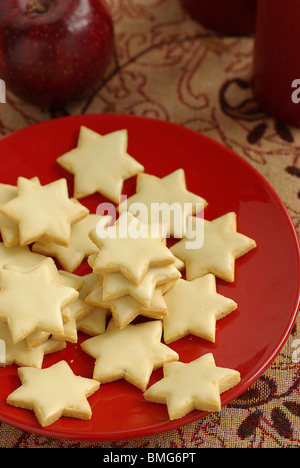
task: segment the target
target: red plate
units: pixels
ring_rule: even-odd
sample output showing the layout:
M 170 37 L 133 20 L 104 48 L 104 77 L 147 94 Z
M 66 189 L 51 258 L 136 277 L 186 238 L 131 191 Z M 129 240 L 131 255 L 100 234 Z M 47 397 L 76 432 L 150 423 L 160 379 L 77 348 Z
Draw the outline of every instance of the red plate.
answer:
M 238 230 L 256 240 L 258 248 L 236 261 L 236 279 L 233 285 L 218 280 L 218 292 L 238 302 L 238 310 L 218 322 L 215 345 L 191 335 L 174 343 L 170 346 L 178 352 L 183 362 L 188 362 L 208 352 L 213 352 L 218 366 L 236 369 L 241 373 L 242 379 L 239 385 L 221 396 L 224 406 L 244 392 L 265 372 L 285 343 L 296 319 L 299 303 L 299 242 L 294 226 L 284 206 L 270 185 L 246 162 L 227 148 L 200 134 L 176 125 L 156 120 L 123 115 L 88 115 L 53 120 L 23 129 L 0 140 L 1 174 L 0 182 L 14 184 L 20 175 L 27 177 L 39 176 L 42 184 L 67 176 L 72 196 L 72 177 L 57 165 L 56 158 L 76 145 L 80 125 L 85 125 L 103 134 L 127 127 L 129 134 L 129 145 L 128 152 L 145 166 L 145 172 L 161 177 L 181 167 L 185 169 L 188 190 L 203 196 L 210 203 L 205 212 L 206 219 L 213 219 L 230 211 L 236 211 L 238 219 Z M 33 412 L 12 407 L 6 404 L 7 395 L 20 385 L 17 375 L 17 365 L 0 369 L 0 421 L 45 436 L 75 440 L 99 441 L 108 440 L 122 440 L 147 436 L 181 427 L 204 417 L 205 413 L 194 411 L 182 419 L 170 422 L 165 405 L 146 402 L 140 390 L 124 381 L 105 384 L 89 399 L 93 413 L 91 421 L 62 418 L 47 428 L 41 428 L 35 418 Z M 44 360 L 44 368 L 64 358 L 78 375 L 92 377 L 94 360 L 81 351 L 80 344 L 87 336 L 80 334 L 78 344 L 68 344 L 66 350 L 47 356 Z M 98 194 L 81 200 L 94 213 L 98 204 L 104 200 Z M 131 196 L 135 189 L 135 179 L 125 182 L 124 193 Z M 150 385 L 162 377 L 162 369 L 153 372 Z M 78 273 L 89 272 L 88 267 L 86 263 L 79 268 Z

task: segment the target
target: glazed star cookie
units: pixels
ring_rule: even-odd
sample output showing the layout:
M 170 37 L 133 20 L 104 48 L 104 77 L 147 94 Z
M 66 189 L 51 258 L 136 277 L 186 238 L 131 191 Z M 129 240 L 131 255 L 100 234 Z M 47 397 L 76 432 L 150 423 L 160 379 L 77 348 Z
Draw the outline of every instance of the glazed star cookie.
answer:
M 89 211 L 75 199 L 70 199 L 68 195 L 68 189 L 66 179 L 57 180 L 47 185 L 43 186 L 23 177 L 19 177 L 17 185 L 18 192 L 17 196 L 0 207 L 0 212 L 8 217 L 18 224 L 19 236 L 19 242 L 21 246 L 27 245 L 37 241 L 43 238 L 43 242 L 50 240 L 65 246 L 69 245 L 72 224 L 79 221 L 88 215 Z
M 94 380 L 75 375 L 69 365 L 64 361 L 60 361 L 52 366 L 44 369 L 38 369 L 30 367 L 20 367 L 18 370 L 18 375 L 21 381 L 22 385 L 13 392 L 7 398 L 7 403 L 10 405 L 34 411 L 36 417 L 40 425 L 44 427 L 51 425 L 62 416 L 76 418 L 84 420 L 89 420 L 93 414 L 87 398 L 97 391 L 100 386 L 99 382 Z
M 213 355 L 209 353 L 189 363 L 175 362 L 164 364 L 164 377 L 159 381 L 150 387 L 144 394 L 145 400 L 156 403 L 166 404 L 170 420 L 175 420 L 183 417 L 194 410 L 209 412 L 221 412 L 221 400 L 220 395 L 235 386 L 240 382 L 241 377 L 238 371 L 230 369 L 217 367 Z
M 204 243 L 202 247 L 198 249 L 186 249 L 187 239 L 182 239 L 171 247 L 171 250 L 175 256 L 185 262 L 186 266 L 186 279 L 191 280 L 209 273 L 211 273 L 227 282 L 233 282 L 235 278 L 235 260 L 246 254 L 256 247 L 256 242 L 252 239 L 243 234 L 237 232 L 237 217 L 234 212 L 230 212 L 212 221 L 204 220 Z
M 78 298 L 79 294 L 76 289 L 55 282 L 47 262 L 42 262 L 36 266 L 31 268 L 19 270 L 2 268 L 0 272 L 0 320 L 7 322 L 12 338 L 13 343 L 17 343 L 36 331 L 42 331 L 55 334 L 62 334 L 64 331 L 63 311 L 67 306 Z
M 122 213 L 114 225 L 106 228 L 100 232 L 96 229 L 91 231 L 90 236 L 93 241 L 99 250 L 93 265 L 93 271 L 98 274 L 119 272 L 131 282 L 138 286 L 145 276 L 150 267 L 164 266 L 175 263 L 175 257 L 166 245 L 165 240 L 158 225 L 157 232 L 154 232 L 152 225 L 144 224 L 131 214 L 127 212 Z
M 53 242 L 43 242 L 43 238 L 40 242 L 35 242 L 32 247 L 32 251 L 51 256 L 56 259 L 67 272 L 73 272 L 82 263 L 84 259 L 93 254 L 98 252 L 98 249 L 89 237 L 89 233 L 96 228 L 98 222 L 100 221 L 104 224 L 108 224 L 112 217 L 93 214 L 88 214 L 85 218 L 71 226 L 71 231 L 70 240 L 68 246 L 63 246 Z
M 70 303 L 68 307 L 62 308 L 61 312 L 64 326 L 64 332 L 59 334 L 57 340 L 63 340 L 75 342 L 77 341 L 77 333 L 76 324 L 74 318 L 78 316 L 81 317 L 90 310 L 88 305 L 79 298 Z M 52 258 L 43 256 L 42 262 L 48 266 L 51 276 L 54 282 L 80 291 L 83 287 L 83 278 L 75 275 L 67 276 L 58 271 L 53 259 Z M 51 335 L 49 332 L 41 331 L 37 330 L 27 336 L 25 339 L 28 349 L 31 350 L 46 342 Z M 22 272 L 26 272 L 29 267 L 11 264 L 5 265 L 5 269 Z
M 191 281 L 187 281 L 183 279 L 179 279 L 173 287 L 165 294 L 164 298 L 167 306 L 168 314 L 163 318 L 164 334 L 164 340 L 167 345 L 189 334 L 194 335 L 215 343 L 216 327 L 216 321 L 224 317 L 232 312 L 237 308 L 237 304 L 232 300 L 217 293 L 216 288 L 216 280 L 214 275 L 209 274 Z
M 183 169 L 179 169 L 161 179 L 153 175 L 141 173 L 137 176 L 136 194 L 120 203 L 118 208 L 120 213 L 128 211 L 137 216 L 142 222 L 151 224 L 162 222 L 168 224 L 168 234 L 177 238 L 182 238 L 186 231 L 187 219 L 190 215 L 195 214 L 203 209 L 207 204 L 206 200 L 199 196 L 187 190 L 186 186 L 185 173 Z M 161 218 L 161 210 L 164 206 L 172 210 L 174 209 L 175 215 L 171 212 L 170 217 Z M 170 213 L 167 209 L 166 214 Z
M 125 129 L 102 135 L 84 126 L 81 126 L 77 147 L 68 152 L 57 159 L 58 164 L 74 175 L 74 197 L 79 199 L 98 192 L 113 202 L 118 203 L 122 192 L 124 181 L 136 175 L 144 170 L 144 167 L 131 156 L 127 153 L 128 135 L 127 129 Z
M 113 321 L 110 321 L 105 333 L 99 336 L 90 338 L 82 343 L 81 346 L 84 351 L 96 359 L 94 370 L 93 378 L 100 381 L 102 383 L 106 383 L 121 379 L 124 379 L 135 386 L 144 391 L 148 384 L 153 370 L 161 367 L 164 363 L 173 361 L 179 358 L 178 354 L 170 348 L 161 343 L 162 329 L 162 325 L 161 321 L 152 321 L 135 325 L 129 325 L 125 328 L 121 330 L 114 325 Z

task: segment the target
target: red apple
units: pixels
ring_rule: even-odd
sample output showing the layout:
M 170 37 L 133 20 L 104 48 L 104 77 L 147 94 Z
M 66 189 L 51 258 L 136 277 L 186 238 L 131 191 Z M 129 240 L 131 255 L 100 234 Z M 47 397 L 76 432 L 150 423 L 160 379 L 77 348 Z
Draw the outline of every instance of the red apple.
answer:
M 4 80 L 8 89 L 24 100 L 40 106 L 60 107 L 70 102 L 81 99 L 93 92 L 100 83 L 113 51 L 114 39 L 113 23 L 109 12 L 103 0 L 0 0 L 0 78 Z

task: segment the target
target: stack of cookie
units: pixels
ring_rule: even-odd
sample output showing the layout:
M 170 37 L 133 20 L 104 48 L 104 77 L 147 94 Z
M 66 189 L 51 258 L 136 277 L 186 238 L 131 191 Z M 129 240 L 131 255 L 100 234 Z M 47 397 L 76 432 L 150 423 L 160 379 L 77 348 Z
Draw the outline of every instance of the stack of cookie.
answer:
M 94 230 L 90 233 L 90 237 L 100 250 L 97 254 L 90 256 L 89 263 L 93 269 L 93 273 L 98 276 L 98 280 L 85 299 L 87 304 L 109 310 L 112 315 L 105 334 L 89 339 L 82 343 L 83 350 L 97 359 L 93 377 L 103 383 L 123 378 L 132 383 L 142 390 L 146 389 L 153 370 L 167 362 L 179 359 L 177 353 L 161 343 L 162 331 L 162 324 L 161 319 L 168 313 L 164 298 L 164 294 L 172 288 L 181 275 L 175 263 L 176 259 L 166 244 L 166 239 L 161 226 L 157 226 L 157 235 L 153 237 L 153 230 L 150 225 L 143 224 L 135 217 L 129 213 L 122 213 L 113 226 L 107 227 L 101 234 Z M 154 320 L 132 325 L 133 320 L 140 315 Z
M 107 308 L 111 310 L 116 326 L 123 328 L 128 324 L 138 315 L 143 315 L 151 318 L 160 319 L 166 314 L 166 306 L 163 299 L 164 293 L 171 288 L 181 275 L 175 263 L 176 259 L 166 244 L 166 238 L 162 231 L 164 229 L 157 226 L 157 232 L 153 233 L 152 225 L 145 224 L 129 213 L 122 213 L 115 224 L 102 231 L 103 237 L 99 237 L 96 230 L 91 231 L 90 236 L 100 252 L 89 257 L 89 263 L 93 270 L 99 277 L 99 282 L 86 299 L 87 303 Z

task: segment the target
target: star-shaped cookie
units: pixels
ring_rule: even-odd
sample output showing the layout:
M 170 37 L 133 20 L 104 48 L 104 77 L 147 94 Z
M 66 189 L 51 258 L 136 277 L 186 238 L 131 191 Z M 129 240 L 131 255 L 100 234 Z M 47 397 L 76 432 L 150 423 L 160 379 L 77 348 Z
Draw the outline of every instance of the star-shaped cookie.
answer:
M 167 405 L 170 420 L 178 419 L 183 417 L 194 410 L 198 410 L 208 412 L 220 412 L 221 408 L 221 394 L 237 385 L 240 381 L 240 372 L 231 369 L 216 367 L 215 361 L 213 355 L 209 353 L 189 363 L 176 362 L 164 364 L 164 377 L 159 381 L 150 387 L 144 394 L 145 400 Z
M 22 385 L 9 395 L 7 399 L 7 403 L 14 406 L 34 411 L 36 417 L 43 428 L 52 424 L 62 416 L 87 420 L 91 418 L 92 413 L 90 405 L 86 399 L 99 389 L 100 383 L 94 380 L 75 375 L 69 365 L 64 361 L 60 361 L 49 368 L 37 369 L 30 367 L 19 367 L 18 372 Z
M 138 286 L 145 276 L 150 267 L 163 266 L 175 263 L 175 257 L 166 245 L 165 240 L 158 232 L 152 234 L 152 226 L 143 223 L 131 214 L 127 212 L 122 213 L 114 225 L 107 228 L 99 233 L 96 228 L 90 232 L 90 236 L 93 241 L 100 250 L 94 262 L 93 271 L 98 274 L 118 272 L 122 273 L 129 281 Z M 102 234 L 102 238 L 98 236 Z
M 136 214 L 142 222 L 151 224 L 162 222 L 168 225 L 168 234 L 177 238 L 182 238 L 186 232 L 187 217 L 202 210 L 208 204 L 203 198 L 187 190 L 186 186 L 185 173 L 183 169 L 179 169 L 161 179 L 153 175 L 141 173 L 137 176 L 136 194 L 120 203 L 118 208 L 120 213 L 126 211 Z M 138 216 L 135 212 L 139 212 Z
M 59 335 L 58 340 L 72 341 L 76 340 L 77 336 L 76 323 L 74 323 L 74 317 L 78 316 L 81 317 L 90 310 L 88 305 L 83 302 L 80 297 L 61 310 L 64 326 L 64 333 Z M 83 287 L 83 278 L 78 276 L 72 275 L 67 276 L 67 272 L 58 271 L 54 261 L 51 257 L 47 257 L 41 256 L 45 259 L 42 262 L 48 266 L 53 282 L 81 291 Z M 46 342 L 52 334 L 48 332 L 38 330 L 26 336 L 26 343 L 29 350 L 37 347 L 41 344 Z M 22 272 L 26 272 L 26 268 L 24 265 L 6 264 L 5 269 Z M 23 249 L 26 247 L 20 247 Z
M 81 220 L 89 213 L 88 209 L 81 205 L 77 200 L 69 198 L 66 179 L 60 179 L 43 186 L 23 177 L 19 177 L 17 185 L 18 191 L 17 196 L 0 207 L 0 212 L 10 218 L 19 225 L 19 242 L 21 246 L 27 245 L 43 238 L 44 242 L 50 240 L 65 246 L 69 244 L 72 224 Z
M 183 239 L 172 246 L 171 250 L 175 256 L 184 261 L 186 265 L 186 279 L 191 280 L 209 273 L 211 273 L 227 282 L 233 282 L 235 278 L 235 260 L 244 255 L 256 247 L 256 242 L 252 239 L 243 234 L 237 232 L 237 216 L 233 211 L 211 221 L 204 220 L 204 243 L 202 247 L 198 249 L 186 248 L 187 240 Z
M 83 342 L 81 346 L 84 351 L 96 359 L 94 370 L 93 378 L 100 381 L 102 383 L 106 383 L 121 379 L 124 379 L 135 386 L 144 391 L 148 385 L 150 377 L 154 369 L 161 367 L 165 362 L 169 362 L 179 359 L 178 354 L 170 348 L 161 343 L 162 327 L 162 322 L 157 320 L 133 325 L 130 324 L 122 330 L 116 327 L 111 319 L 105 333 L 96 337 L 91 338 Z
M 56 282 L 52 275 L 47 261 L 45 261 L 34 267 L 19 270 L 11 269 L 0 269 L 0 319 L 8 323 L 13 343 L 17 343 L 36 331 L 42 331 L 55 334 L 61 334 L 64 332 L 63 309 L 78 298 L 79 294 L 76 289 Z
M 124 181 L 134 176 L 138 173 L 144 170 L 143 166 L 127 153 L 128 133 L 125 129 L 102 135 L 82 125 L 80 132 L 77 147 L 57 159 L 57 162 L 68 171 L 74 175 L 74 197 L 78 199 L 98 192 L 115 203 L 119 203 Z
M 95 214 L 88 214 L 85 218 L 76 223 L 71 226 L 71 234 L 69 243 L 67 247 L 58 244 L 54 242 L 35 242 L 32 247 L 32 251 L 51 256 L 56 259 L 65 270 L 72 273 L 82 262 L 86 258 L 90 255 L 98 252 L 98 249 L 89 237 L 90 232 L 95 229 L 99 221 L 109 223 L 111 219 L 109 216 L 103 216 Z
M 209 274 L 192 281 L 187 281 L 183 279 L 179 279 L 173 287 L 165 294 L 164 298 L 166 302 L 168 313 L 163 319 L 164 331 L 164 341 L 168 344 L 173 342 L 189 334 L 194 335 L 215 343 L 216 325 L 216 321 L 226 316 L 237 308 L 237 304 L 232 300 L 217 293 L 215 275 Z

